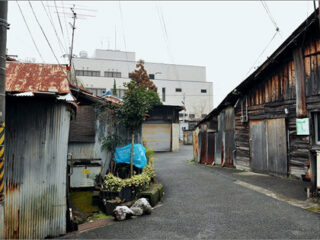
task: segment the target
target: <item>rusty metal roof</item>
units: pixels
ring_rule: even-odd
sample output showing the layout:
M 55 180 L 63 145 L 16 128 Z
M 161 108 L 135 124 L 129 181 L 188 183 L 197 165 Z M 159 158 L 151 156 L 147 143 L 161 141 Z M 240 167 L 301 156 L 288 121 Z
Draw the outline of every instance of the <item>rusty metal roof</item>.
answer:
M 106 101 L 116 104 L 119 104 L 123 102 L 123 100 L 115 96 L 111 95 L 107 95 L 100 98 L 107 100 Z
M 6 67 L 6 91 L 9 92 L 49 92 L 63 94 L 70 93 L 69 82 L 68 82 L 66 70 L 64 66 L 53 64 L 41 64 L 31 63 L 11 62 L 7 62 Z

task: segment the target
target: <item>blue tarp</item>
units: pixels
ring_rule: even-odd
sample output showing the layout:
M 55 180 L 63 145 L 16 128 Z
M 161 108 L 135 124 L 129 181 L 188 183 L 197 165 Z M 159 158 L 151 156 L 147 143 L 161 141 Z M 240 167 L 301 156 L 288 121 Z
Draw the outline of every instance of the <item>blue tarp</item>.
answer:
M 134 144 L 133 157 L 133 165 L 138 168 L 142 169 L 146 166 L 147 162 L 146 155 L 145 156 L 146 151 L 145 147 L 141 144 Z M 120 148 L 116 148 L 114 161 L 117 163 L 125 163 L 130 164 L 130 160 L 131 144 L 125 146 Z

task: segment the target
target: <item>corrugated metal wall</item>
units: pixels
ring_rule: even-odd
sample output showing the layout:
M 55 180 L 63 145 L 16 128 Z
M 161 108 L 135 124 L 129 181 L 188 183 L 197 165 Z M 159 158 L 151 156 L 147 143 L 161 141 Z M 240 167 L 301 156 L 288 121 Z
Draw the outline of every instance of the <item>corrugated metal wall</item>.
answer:
M 209 132 L 208 130 L 208 153 L 207 164 L 211 164 L 210 165 L 214 163 L 215 151 L 215 135 L 216 135 L 214 131 L 213 133 L 211 129 Z
M 198 140 L 199 128 L 196 128 L 193 132 L 193 154 L 195 162 L 199 162 L 199 145 Z
M 6 211 L 5 216 L 5 238 L 43 238 L 49 236 L 56 236 L 66 233 L 66 177 L 67 155 L 68 138 L 70 121 L 70 114 L 65 103 L 56 103 L 52 100 L 38 99 L 32 98 L 26 99 L 22 98 L 8 99 L 6 111 L 6 155 L 5 170 L 6 190 L 5 207 Z

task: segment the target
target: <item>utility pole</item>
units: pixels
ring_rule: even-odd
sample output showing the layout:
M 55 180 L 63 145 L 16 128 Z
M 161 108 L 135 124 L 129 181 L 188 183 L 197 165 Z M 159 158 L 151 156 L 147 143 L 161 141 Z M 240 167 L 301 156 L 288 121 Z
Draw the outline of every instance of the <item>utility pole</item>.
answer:
M 7 29 L 9 29 L 9 24 L 7 23 L 8 1 L 0 1 L 0 239 L 4 239 L 4 215 L 5 211 L 4 206 L 4 197 L 5 199 L 4 190 L 4 165 L 5 147 L 4 143 L 5 137 L 5 91 L 6 57 L 6 49 L 7 33 Z
M 71 8 L 71 9 L 73 16 L 72 34 L 71 46 L 70 51 L 70 60 L 69 64 L 71 68 L 72 64 L 72 59 L 73 53 L 74 37 L 74 33 L 76 28 L 75 27 L 75 22 L 77 15 L 74 9 L 74 7 Z
M 70 50 L 69 61 L 69 81 L 71 84 L 72 80 L 72 61 L 73 53 L 74 37 L 74 33 L 76 28 L 75 27 L 75 23 L 77 15 L 74 8 L 75 8 L 74 4 L 72 8 L 71 7 L 73 21 L 72 28 L 72 37 Z M 77 81 L 75 81 L 76 87 L 77 85 Z

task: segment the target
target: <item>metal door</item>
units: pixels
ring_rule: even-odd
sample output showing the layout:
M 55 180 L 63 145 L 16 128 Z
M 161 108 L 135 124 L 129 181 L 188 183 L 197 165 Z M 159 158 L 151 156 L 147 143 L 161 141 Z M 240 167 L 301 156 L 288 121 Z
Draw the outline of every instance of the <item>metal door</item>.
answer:
M 148 148 L 152 148 L 155 151 L 170 151 L 171 149 L 171 124 L 161 123 L 158 124 L 143 124 L 142 127 L 142 134 L 143 140 L 147 142 L 146 143 Z
M 266 171 L 268 168 L 268 164 L 266 144 L 266 125 L 264 120 L 260 120 L 258 121 L 250 121 L 250 134 L 251 156 L 251 166 L 252 170 L 257 171 Z
M 214 162 L 215 148 L 215 133 L 213 132 L 208 132 L 208 153 L 207 164 L 211 164 L 210 165 Z
M 202 126 L 201 141 L 201 148 L 200 163 L 202 164 L 206 164 L 207 160 L 207 153 L 208 151 L 207 146 L 208 148 L 207 143 L 207 131 L 206 126 Z
M 285 118 L 279 119 L 268 119 L 266 122 L 267 137 L 268 151 L 268 171 L 272 173 L 284 175 L 288 174 L 287 173 L 287 150 L 286 133 L 286 129 Z
M 225 123 L 224 112 L 221 112 L 218 116 L 218 130 L 215 135 L 216 135 L 216 139 L 215 154 L 215 164 L 220 164 L 223 162 L 224 156 L 224 133 Z
M 224 159 L 223 166 L 229 167 L 233 167 L 233 159 L 234 141 L 234 132 L 233 130 L 229 130 L 224 132 Z

